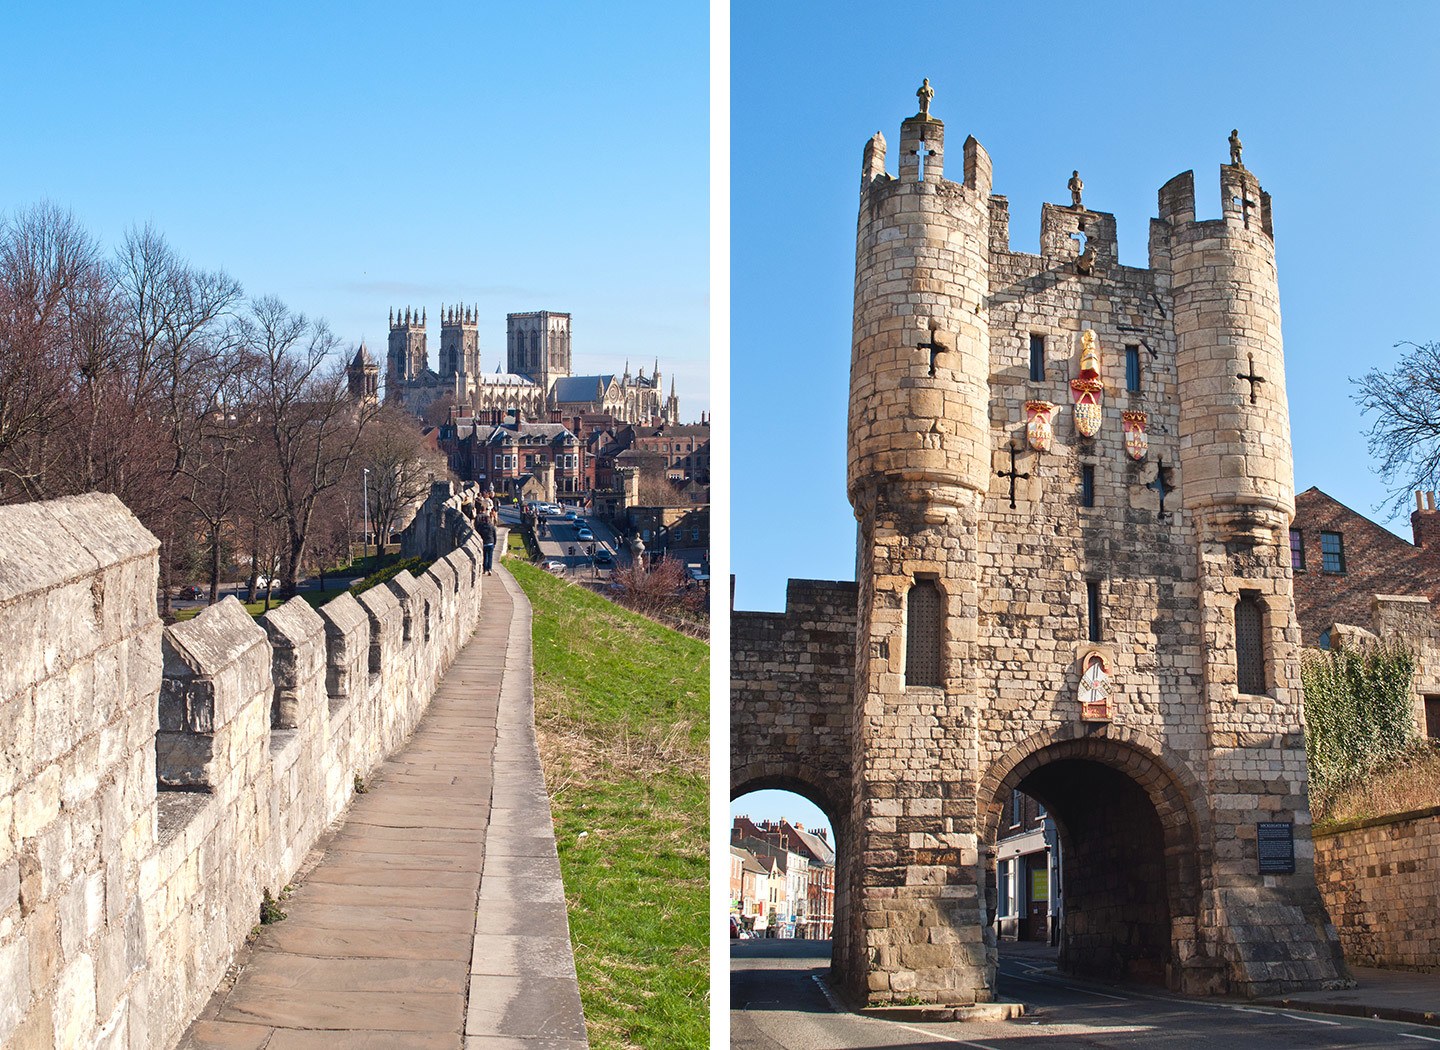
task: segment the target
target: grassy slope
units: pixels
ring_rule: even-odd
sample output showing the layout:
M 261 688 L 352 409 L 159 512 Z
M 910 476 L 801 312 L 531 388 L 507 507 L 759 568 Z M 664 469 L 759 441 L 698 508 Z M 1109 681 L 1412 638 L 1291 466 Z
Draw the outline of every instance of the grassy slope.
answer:
M 513 558 L 507 563 L 533 604 L 537 724 L 551 799 L 589 1038 L 593 1048 L 699 1048 L 708 1043 L 707 839 L 708 835 L 708 645 L 647 620 Z
M 1440 805 L 1440 752 L 1432 750 L 1419 750 L 1369 773 L 1356 784 L 1339 791 L 1325 811 L 1314 814 L 1318 828 L 1346 821 L 1386 816 Z

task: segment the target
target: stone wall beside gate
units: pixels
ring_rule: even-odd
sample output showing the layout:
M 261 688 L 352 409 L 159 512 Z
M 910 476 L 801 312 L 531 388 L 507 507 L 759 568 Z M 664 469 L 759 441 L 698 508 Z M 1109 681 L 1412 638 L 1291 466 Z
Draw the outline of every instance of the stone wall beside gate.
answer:
M 1440 806 L 1391 816 L 1350 822 L 1314 834 L 1316 880 L 1332 920 L 1338 929 L 1346 960 L 1352 965 L 1430 971 L 1440 970 L 1440 862 Z

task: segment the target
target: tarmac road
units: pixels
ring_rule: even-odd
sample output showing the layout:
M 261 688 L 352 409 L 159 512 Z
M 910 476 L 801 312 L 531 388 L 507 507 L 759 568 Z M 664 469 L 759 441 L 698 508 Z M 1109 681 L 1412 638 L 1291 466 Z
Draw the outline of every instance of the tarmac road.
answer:
M 840 1012 L 832 990 L 822 981 L 829 967 L 830 941 L 759 940 L 731 941 L 731 1047 L 737 1050 L 858 1050 L 864 1048 L 970 1047 L 979 1050 L 1020 1050 L 1032 1047 L 1123 1048 L 1127 1050 L 1293 1050 L 1331 1048 L 1440 1048 L 1440 1028 L 1249 1005 L 1243 1001 L 1181 998 L 1156 989 L 1076 982 L 1054 972 L 1054 954 L 1027 946 L 1002 947 L 999 990 L 1003 999 L 1017 999 L 1028 1005 L 1026 1017 L 1006 1022 L 895 1022 Z

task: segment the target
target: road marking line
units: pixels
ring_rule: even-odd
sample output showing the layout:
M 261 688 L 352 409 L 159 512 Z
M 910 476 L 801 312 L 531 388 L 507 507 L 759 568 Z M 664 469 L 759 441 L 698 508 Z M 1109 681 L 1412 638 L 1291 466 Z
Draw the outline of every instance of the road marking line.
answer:
M 1059 985 L 1064 989 L 1069 991 L 1101 997 L 1121 1001 L 1128 1001 L 1126 997 L 1111 995 L 1073 986 L 1067 986 Z
M 1408 1038 L 1438 1043 L 1440 1043 L 1440 1039 L 1422 1035 L 1407 1033 L 1396 1033 L 1403 1037 Z
M 1341 1026 L 1340 1022 L 1329 1021 L 1316 1018 L 1294 1015 L 1282 1012 L 1281 1016 L 1294 1020 L 1325 1025 L 1337 1026 Z
M 1000 1050 L 989 1045 L 953 1039 L 930 1031 L 894 1021 L 883 1021 L 882 1023 L 924 1035 L 944 1043 L 969 1047 L 979 1050 Z M 819 988 L 834 1012 L 841 1013 L 848 1013 L 839 1002 L 823 979 L 819 974 L 811 974 L 812 979 Z
M 978 1050 L 999 1050 L 997 1048 L 984 1044 L 951 1038 L 920 1028 L 899 1022 L 884 1022 L 906 1030 L 927 1036 L 935 1040 L 952 1045 L 956 1045 L 974 1048 Z

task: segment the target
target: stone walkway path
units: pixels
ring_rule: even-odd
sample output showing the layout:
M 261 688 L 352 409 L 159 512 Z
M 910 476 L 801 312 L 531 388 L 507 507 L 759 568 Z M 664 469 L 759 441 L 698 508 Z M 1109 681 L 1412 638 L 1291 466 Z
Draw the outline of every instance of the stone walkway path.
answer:
M 524 1047 L 582 1050 L 586 1045 L 550 812 L 534 738 L 530 606 L 508 573 L 499 568 L 486 582 L 478 628 L 445 676 L 409 744 L 376 771 L 367 794 L 357 796 L 325 854 L 284 905 L 289 918 L 265 928 L 232 988 L 218 992 L 181 1041 L 182 1050 L 505 1050 Z

